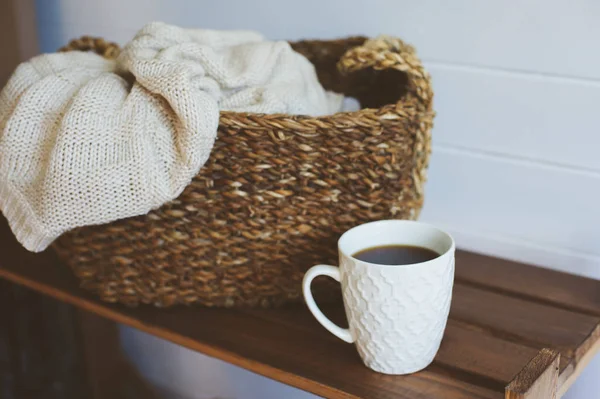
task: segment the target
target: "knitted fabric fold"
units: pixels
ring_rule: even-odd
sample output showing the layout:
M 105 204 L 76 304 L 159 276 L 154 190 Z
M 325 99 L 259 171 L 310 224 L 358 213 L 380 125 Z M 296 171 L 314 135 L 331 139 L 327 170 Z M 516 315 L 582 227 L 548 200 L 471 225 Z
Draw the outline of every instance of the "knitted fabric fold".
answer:
M 319 115 L 337 112 L 341 106 L 342 96 L 326 92 L 319 84 L 312 64 L 284 42 L 268 42 L 255 32 L 234 31 L 226 32 L 186 29 L 153 22 L 143 28 L 125 48 L 117 60 L 108 60 L 91 53 L 62 53 L 41 55 L 19 66 L 0 95 L 0 208 L 17 239 L 30 251 L 41 251 L 64 232 L 80 226 L 105 223 L 146 213 L 177 197 L 189 183 L 209 157 L 217 132 L 220 110 L 247 112 Z

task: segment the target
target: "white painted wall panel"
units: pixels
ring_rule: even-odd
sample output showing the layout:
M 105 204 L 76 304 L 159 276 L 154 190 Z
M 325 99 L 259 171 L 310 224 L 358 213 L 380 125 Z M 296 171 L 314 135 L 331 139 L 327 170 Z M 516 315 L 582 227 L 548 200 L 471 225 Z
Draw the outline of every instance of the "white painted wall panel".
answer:
M 469 150 L 475 150 L 573 168 L 600 171 L 600 82 L 586 82 L 576 80 L 465 67 L 448 66 L 433 63 L 426 65 L 432 74 L 437 114 L 435 121 L 434 143 Z
M 422 219 L 472 232 L 485 232 L 512 237 L 516 240 L 527 240 L 558 250 L 578 251 L 584 254 L 600 256 L 600 173 L 595 172 L 577 173 L 558 167 L 541 165 L 526 161 L 512 160 L 439 146 L 434 147 L 426 190 L 426 204 L 422 214 Z
M 105 0 L 101 1 L 63 0 L 36 0 L 41 10 L 40 22 L 60 22 L 68 28 L 70 24 L 83 22 L 90 31 L 136 29 L 150 20 L 161 20 L 186 26 L 228 29 L 239 28 L 252 28 L 260 30 L 272 38 L 329 37 L 361 33 L 373 36 L 382 33 L 398 35 L 415 44 L 426 60 L 483 66 L 586 78 L 600 79 L 600 53 L 595 42 L 600 36 L 598 17 L 600 13 L 600 2 L 593 0 L 522 0 L 517 3 L 508 3 L 503 1 L 459 0 L 448 1 L 434 0 L 417 1 L 403 0 L 309 0 L 297 1 L 263 0 L 257 1 L 235 0 L 204 1 L 196 0 Z

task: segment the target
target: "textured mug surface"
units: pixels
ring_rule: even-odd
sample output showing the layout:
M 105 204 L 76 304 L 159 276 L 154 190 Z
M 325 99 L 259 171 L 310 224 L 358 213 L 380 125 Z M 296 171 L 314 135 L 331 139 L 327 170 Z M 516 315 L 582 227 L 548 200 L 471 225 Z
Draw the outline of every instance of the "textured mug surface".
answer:
M 310 269 L 304 277 L 303 290 L 308 307 L 320 323 L 332 333 L 347 342 L 354 342 L 364 363 L 373 370 L 388 374 L 404 374 L 416 372 L 428 366 L 432 361 L 440 346 L 449 313 L 453 285 L 455 244 L 450 235 L 432 226 L 418 222 L 398 220 L 386 220 L 360 225 L 346 232 L 338 242 L 340 266 L 318 265 Z M 357 252 L 370 247 L 399 244 L 426 247 L 440 254 L 437 258 L 416 264 L 393 266 L 375 264 L 358 260 L 351 256 Z M 317 306 L 310 292 L 310 283 L 317 275 L 327 275 L 339 281 L 342 286 L 344 304 L 349 324 L 349 329 L 340 328 L 324 316 Z

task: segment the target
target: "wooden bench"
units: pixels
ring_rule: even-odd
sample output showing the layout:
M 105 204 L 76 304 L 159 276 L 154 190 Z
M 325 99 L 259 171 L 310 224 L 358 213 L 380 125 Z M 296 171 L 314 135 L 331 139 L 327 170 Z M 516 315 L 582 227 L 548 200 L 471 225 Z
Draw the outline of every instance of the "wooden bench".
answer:
M 101 302 L 79 288 L 78 283 L 67 268 L 59 262 L 51 250 L 41 254 L 28 253 L 15 241 L 3 220 L 0 224 L 0 277 L 50 296 L 107 319 L 127 325 L 282 382 L 328 398 L 404 398 L 451 399 L 532 398 L 549 399 L 562 396 L 600 347 L 600 282 L 589 279 L 461 251 L 456 254 L 456 281 L 450 317 L 441 348 L 433 364 L 424 371 L 408 376 L 392 376 L 375 373 L 362 365 L 354 347 L 337 339 L 323 329 L 312 317 L 302 303 L 277 310 L 187 308 L 159 309 L 147 306 L 132 308 Z M 341 303 L 322 306 L 326 314 L 343 324 L 346 320 Z

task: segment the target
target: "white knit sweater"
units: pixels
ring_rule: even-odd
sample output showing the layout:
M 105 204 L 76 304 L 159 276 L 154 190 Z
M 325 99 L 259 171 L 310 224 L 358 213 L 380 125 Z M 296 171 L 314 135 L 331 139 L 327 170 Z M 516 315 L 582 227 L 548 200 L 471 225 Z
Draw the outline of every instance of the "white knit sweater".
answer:
M 342 96 L 325 92 L 318 82 L 313 66 L 284 42 L 268 42 L 254 32 L 190 30 L 155 22 L 143 28 L 125 48 L 117 61 L 106 60 L 94 54 L 76 52 L 41 55 L 19 66 L 0 95 L 0 208 L 18 240 L 30 251 L 41 251 L 64 232 L 79 226 L 107 223 L 118 219 L 144 214 L 177 197 L 208 159 L 216 134 L 220 110 L 317 115 L 336 112 L 340 108 Z

